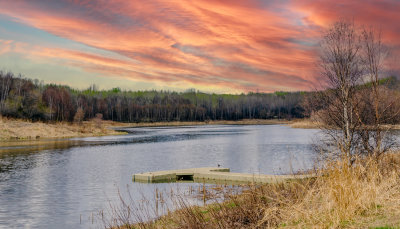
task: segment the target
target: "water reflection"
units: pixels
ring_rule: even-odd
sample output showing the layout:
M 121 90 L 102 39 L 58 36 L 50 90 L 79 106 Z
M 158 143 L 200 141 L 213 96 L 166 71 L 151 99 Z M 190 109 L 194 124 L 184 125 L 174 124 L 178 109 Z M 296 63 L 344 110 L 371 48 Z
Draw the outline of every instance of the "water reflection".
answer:
M 21 147 L 11 142 L 0 146 L 0 227 L 64 228 L 95 227 L 97 220 L 92 226 L 90 216 L 104 209 L 112 202 L 118 200 L 118 189 L 122 190 L 122 195 L 126 195 L 126 185 L 129 185 L 134 198 L 142 199 L 140 192 L 152 197 L 155 188 L 161 189 L 184 189 L 198 184 L 190 183 L 162 184 L 142 184 L 132 183 L 132 174 L 149 171 L 214 166 L 220 164 L 234 172 L 277 174 L 311 168 L 313 155 L 310 149 L 310 138 L 316 134 L 315 130 L 292 129 L 286 126 L 271 125 L 269 126 L 205 126 L 183 127 L 139 128 L 127 129 L 129 135 L 82 138 L 68 140 L 45 140 L 25 142 Z

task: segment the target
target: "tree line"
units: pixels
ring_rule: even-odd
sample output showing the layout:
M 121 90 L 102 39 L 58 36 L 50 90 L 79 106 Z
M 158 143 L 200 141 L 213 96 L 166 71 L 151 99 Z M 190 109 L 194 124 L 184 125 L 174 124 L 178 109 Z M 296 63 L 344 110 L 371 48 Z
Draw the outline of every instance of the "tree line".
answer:
M 128 91 L 115 88 L 108 90 L 98 90 L 95 85 L 91 85 L 87 90 L 78 90 L 62 85 L 48 84 L 8 72 L 0 71 L 0 112 L 1 116 L 47 121 L 76 121 L 87 120 L 97 117 L 101 117 L 106 120 L 125 122 L 189 121 L 226 120 L 257 119 L 288 119 L 304 117 L 304 108 L 302 104 L 306 92 L 249 93 L 245 94 L 209 94 L 190 89 L 184 92 L 156 91 Z

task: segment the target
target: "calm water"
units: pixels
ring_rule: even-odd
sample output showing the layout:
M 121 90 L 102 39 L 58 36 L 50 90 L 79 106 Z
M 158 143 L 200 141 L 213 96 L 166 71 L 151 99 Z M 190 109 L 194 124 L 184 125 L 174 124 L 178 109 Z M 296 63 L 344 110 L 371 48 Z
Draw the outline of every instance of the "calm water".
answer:
M 92 224 L 91 215 L 105 209 L 118 198 L 118 190 L 126 190 L 128 184 L 134 199 L 145 195 L 152 196 L 155 188 L 163 188 L 171 186 L 175 189 L 195 184 L 145 184 L 131 183 L 132 174 L 147 171 L 216 166 L 220 164 L 234 172 L 281 174 L 311 168 L 313 164 L 313 155 L 310 145 L 312 137 L 317 134 L 317 130 L 303 129 L 293 129 L 287 126 L 279 125 L 235 126 L 209 126 L 158 128 L 131 128 L 128 135 L 85 138 L 50 143 L 46 146 L 34 147 L 0 147 L 0 228 L 98 228 L 101 224 L 96 218 Z

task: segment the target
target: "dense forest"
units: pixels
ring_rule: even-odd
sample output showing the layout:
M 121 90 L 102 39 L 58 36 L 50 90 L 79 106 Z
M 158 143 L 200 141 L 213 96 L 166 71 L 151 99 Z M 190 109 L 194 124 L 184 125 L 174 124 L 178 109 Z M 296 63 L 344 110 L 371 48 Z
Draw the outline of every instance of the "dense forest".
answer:
M 306 92 L 251 93 L 235 95 L 231 94 L 209 94 L 196 91 L 192 89 L 184 92 L 154 91 L 124 91 L 118 88 L 114 88 L 110 90 L 98 90 L 94 84 L 85 90 L 77 90 L 66 86 L 42 83 L 38 80 L 31 80 L 20 75 L 16 76 L 9 72 L 0 72 L 0 114 L 7 117 L 22 118 L 33 120 L 52 121 L 71 121 L 88 120 L 98 116 L 106 120 L 126 122 L 186 121 L 229 120 L 252 119 L 280 119 L 303 118 L 304 110 L 301 104 Z

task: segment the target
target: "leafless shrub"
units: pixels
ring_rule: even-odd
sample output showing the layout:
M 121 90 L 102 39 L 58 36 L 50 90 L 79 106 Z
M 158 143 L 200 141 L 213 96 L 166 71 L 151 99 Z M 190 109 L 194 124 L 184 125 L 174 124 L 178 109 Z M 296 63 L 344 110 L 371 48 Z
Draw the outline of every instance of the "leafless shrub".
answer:
M 77 110 L 77 111 L 74 116 L 74 122 L 78 124 L 82 124 L 83 118 L 84 120 L 84 115 L 85 115 L 84 111 L 80 106 Z
M 103 116 L 101 113 L 97 113 L 94 119 L 93 119 L 97 128 L 101 129 L 102 128 L 102 124 Z

